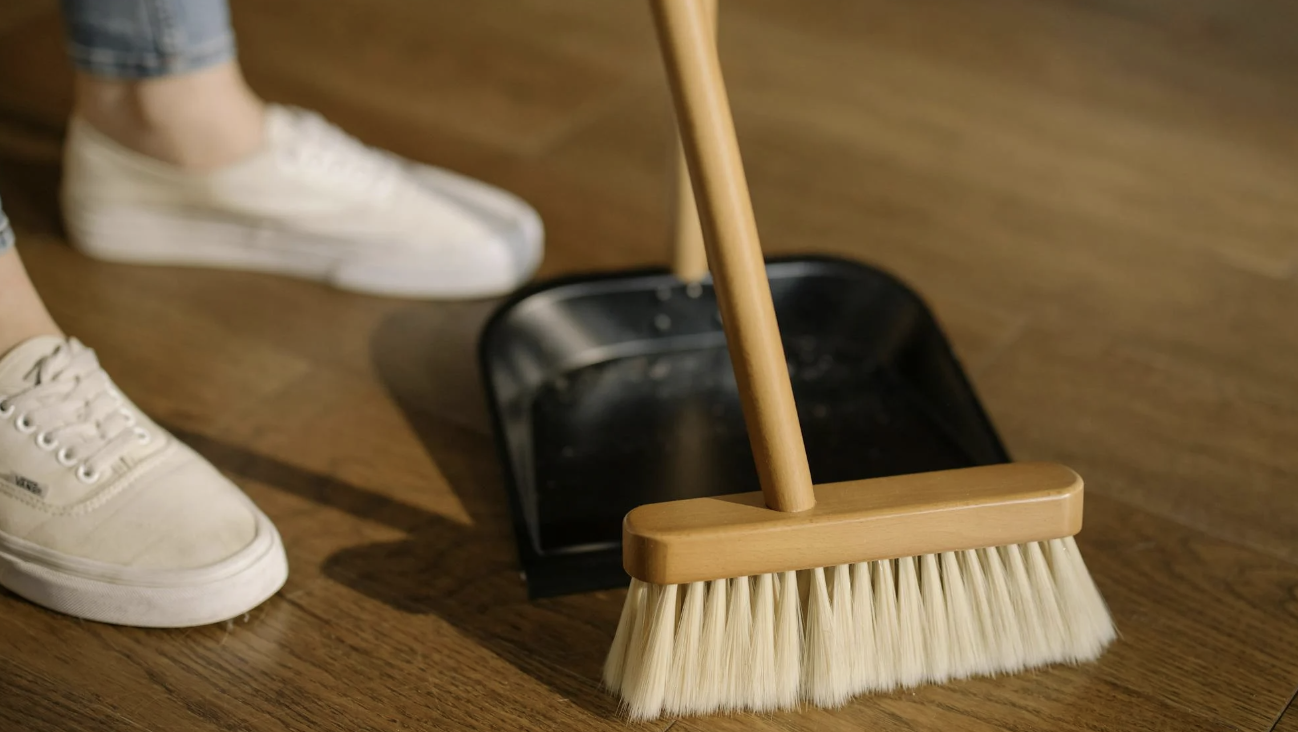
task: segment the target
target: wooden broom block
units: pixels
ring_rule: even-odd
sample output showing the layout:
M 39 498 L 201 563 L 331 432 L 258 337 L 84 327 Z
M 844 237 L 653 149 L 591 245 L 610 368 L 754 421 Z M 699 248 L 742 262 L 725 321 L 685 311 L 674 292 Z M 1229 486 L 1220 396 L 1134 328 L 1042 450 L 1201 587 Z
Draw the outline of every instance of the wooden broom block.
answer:
M 1016 463 L 820 485 L 815 487 L 816 507 L 796 514 L 766 509 L 762 493 L 756 492 L 651 504 L 632 509 L 623 522 L 623 566 L 632 577 L 657 584 L 677 584 L 926 554 L 1024 543 L 1072 536 L 1081 530 L 1084 481 L 1071 469 L 1054 463 Z

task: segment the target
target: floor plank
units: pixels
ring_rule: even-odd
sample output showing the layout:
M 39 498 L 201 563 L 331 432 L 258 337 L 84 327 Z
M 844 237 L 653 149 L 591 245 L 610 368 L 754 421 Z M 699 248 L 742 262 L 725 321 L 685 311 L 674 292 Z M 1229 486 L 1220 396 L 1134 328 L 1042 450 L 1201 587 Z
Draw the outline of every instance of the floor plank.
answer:
M 570 123 L 616 91 L 626 76 L 642 69 L 655 58 L 645 9 L 634 4 L 568 3 L 557 8 L 536 1 L 489 8 L 455 3 L 413 3 L 390 0 L 364 4 L 334 3 L 326 5 L 298 0 L 270 4 L 247 2 L 232 4 L 248 65 L 264 75 L 289 76 L 331 96 L 345 96 L 376 114 L 395 114 L 420 125 L 459 134 L 517 152 L 532 151 L 563 132 Z M 379 43 L 355 44 L 358 35 L 384 39 Z M 304 17 L 312 18 L 310 34 L 297 31 Z M 346 54 L 328 52 L 332 48 L 349 48 Z
M 1295 732 L 1298 728 L 1298 706 L 1295 706 L 1295 702 L 1291 700 L 1289 707 L 1276 721 L 1271 732 Z M 1295 700 L 1298 700 L 1298 688 L 1295 691 Z
M 1088 492 L 1116 497 L 1208 532 L 1292 561 L 1298 561 L 1298 517 L 1293 510 L 1293 476 L 1298 464 L 1286 446 L 1298 436 L 1298 403 L 1242 380 L 1234 381 L 1171 359 L 1141 343 L 1107 338 L 1081 326 L 1067 332 L 1031 327 L 1001 355 L 980 381 L 987 403 L 1012 451 L 1021 459 L 1049 455 L 1074 465 L 1088 478 Z
M 293 573 L 284 592 L 243 619 L 184 632 L 141 631 L 66 620 L 0 592 L 0 727 L 29 730 L 728 729 L 1295 730 L 1298 632 L 1298 465 L 1291 448 L 1298 436 L 1298 140 L 1291 132 L 1298 105 L 1298 10 L 1284 0 L 1192 0 L 821 2 L 722 3 L 720 46 L 764 244 L 770 253 L 824 252 L 869 262 L 902 276 L 935 310 L 1014 456 L 1068 461 L 1088 479 L 1088 513 L 1080 544 L 1123 635 L 1098 663 L 860 699 L 839 710 L 627 725 L 596 680 L 625 593 L 619 590 L 528 602 L 518 575 L 512 529 L 475 362 L 476 334 L 496 303 L 418 303 L 341 294 L 316 285 L 248 274 L 123 267 L 91 262 L 66 247 L 55 201 L 62 130 L 71 99 L 54 2 L 27 0 L 0 11 L 0 191 L 34 279 L 65 328 L 89 342 L 132 398 L 237 480 L 275 521 L 286 539 Z M 549 246 L 542 276 L 623 269 L 667 261 L 674 130 L 647 12 L 640 4 L 577 0 L 495 0 L 472 3 L 234 1 L 246 75 L 267 98 L 317 109 L 366 141 L 503 186 L 534 203 L 545 221 Z

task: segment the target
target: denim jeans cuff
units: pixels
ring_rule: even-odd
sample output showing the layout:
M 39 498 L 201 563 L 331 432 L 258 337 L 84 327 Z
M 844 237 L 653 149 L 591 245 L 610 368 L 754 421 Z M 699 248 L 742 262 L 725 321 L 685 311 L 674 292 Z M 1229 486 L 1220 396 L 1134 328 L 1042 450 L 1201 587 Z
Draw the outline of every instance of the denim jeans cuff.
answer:
M 233 34 L 225 34 L 172 53 L 153 51 L 129 51 L 101 48 L 92 48 L 69 42 L 68 53 L 77 68 L 89 74 L 117 78 L 141 79 L 192 72 L 230 61 L 236 56 L 235 40 Z
M 15 241 L 15 237 L 12 229 L 7 219 L 3 218 L 3 214 L 0 214 L 0 255 L 14 246 Z

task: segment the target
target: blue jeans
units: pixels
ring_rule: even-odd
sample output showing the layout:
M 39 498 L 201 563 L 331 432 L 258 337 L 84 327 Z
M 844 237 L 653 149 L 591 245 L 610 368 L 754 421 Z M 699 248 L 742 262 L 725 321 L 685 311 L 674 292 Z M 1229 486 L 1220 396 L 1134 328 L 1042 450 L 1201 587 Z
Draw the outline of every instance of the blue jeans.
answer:
M 235 56 L 235 44 L 226 0 L 61 0 L 67 51 L 73 63 L 79 70 L 93 75 L 118 78 L 139 79 L 189 72 L 229 61 Z M 14 236 L 7 217 L 0 207 L 0 253 L 13 246 Z

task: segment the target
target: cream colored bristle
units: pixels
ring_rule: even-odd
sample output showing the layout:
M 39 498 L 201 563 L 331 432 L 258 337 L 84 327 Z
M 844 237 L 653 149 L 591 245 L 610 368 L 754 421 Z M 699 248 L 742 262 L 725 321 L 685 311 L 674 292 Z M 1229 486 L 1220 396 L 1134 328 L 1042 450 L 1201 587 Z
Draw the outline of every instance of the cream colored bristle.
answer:
M 833 707 L 841 705 L 847 695 L 840 692 L 835 676 L 837 672 L 834 656 L 838 651 L 836 647 L 834 615 L 824 568 L 812 569 L 806 619 L 803 676 L 803 696 L 818 706 Z
M 621 690 L 624 670 L 627 666 L 628 649 L 633 633 L 633 626 L 639 623 L 644 616 L 643 608 L 647 589 L 646 583 L 633 578 L 626 597 L 612 645 L 603 669 L 603 681 L 605 686 L 615 693 Z
M 897 686 L 900 649 L 899 644 L 900 631 L 897 604 L 898 600 L 894 564 L 891 560 L 873 562 L 874 596 L 875 605 L 874 612 L 875 625 L 874 636 L 875 670 L 878 690 L 891 690 Z
M 852 597 L 851 601 L 852 615 L 851 630 L 855 635 L 851 672 L 851 683 L 852 693 L 857 693 L 878 688 L 878 678 L 877 660 L 874 648 L 874 606 L 872 581 L 869 562 L 854 563 L 851 568 Z
M 620 688 L 625 697 L 627 690 L 637 685 L 637 680 L 644 667 L 643 656 L 645 650 L 648 627 L 652 613 L 651 596 L 655 585 L 644 583 L 635 599 L 635 611 L 631 621 L 631 628 L 626 649 L 625 663 Z
M 777 693 L 776 646 L 776 606 L 773 574 L 763 574 L 756 578 L 753 608 L 752 645 L 750 661 L 750 676 L 749 709 L 756 711 L 766 711 L 776 708 Z
M 1055 577 L 1068 625 L 1069 651 L 1072 659 L 1076 661 L 1088 661 L 1097 657 L 1106 645 L 1114 639 L 1116 634 L 1111 617 L 1103 598 L 1095 587 L 1092 577 L 1086 567 L 1073 537 L 1049 541 L 1047 548 L 1052 573 Z
M 857 691 L 853 686 L 853 668 L 858 650 L 858 635 L 853 624 L 855 617 L 852 606 L 852 592 L 849 565 L 837 565 L 832 571 L 831 602 L 833 613 L 833 640 L 830 658 L 831 678 L 833 682 L 829 692 L 834 698 L 839 698 L 844 702 Z
M 725 645 L 729 591 L 727 580 L 715 580 L 709 583 L 708 594 L 705 605 L 701 655 L 699 662 L 698 685 L 695 697 L 695 708 L 699 713 L 717 709 L 727 697 Z
M 706 584 L 702 582 L 694 582 L 686 587 L 673 650 L 671 673 L 664 703 L 664 711 L 669 714 L 686 714 L 696 706 L 695 697 L 698 688 L 699 658 L 701 651 Z
M 1027 571 L 1021 545 L 1011 545 L 1000 548 L 1006 567 L 1011 590 L 1011 596 L 1014 603 L 1014 616 L 1019 620 L 1024 646 L 1023 664 L 1029 668 L 1041 665 L 1050 657 L 1049 642 L 1037 600 L 1037 595 Z
M 627 715 L 634 720 L 652 719 L 665 712 L 676 715 L 789 709 L 805 700 L 822 707 L 837 707 L 861 691 L 886 690 L 976 675 L 994 675 L 1054 662 L 1076 662 L 1096 658 L 1116 635 L 1114 624 L 1072 537 L 1055 540 L 712 581 L 663 586 L 632 580 L 604 670 L 604 684 L 621 694 Z
M 942 582 L 937 555 L 927 554 L 920 557 L 921 589 L 925 619 L 925 677 L 927 681 L 938 683 L 946 681 L 951 675 L 951 653 L 948 622 Z
M 726 630 L 725 644 L 727 691 L 724 707 L 730 709 L 746 709 L 751 696 L 750 658 L 752 645 L 752 619 L 750 582 L 748 576 L 734 579 L 730 589 L 730 599 Z
M 897 683 L 904 688 L 916 686 L 923 682 L 925 675 L 925 641 L 924 634 L 926 627 L 922 597 L 917 574 L 915 557 L 905 557 L 898 560 L 898 598 L 897 602 L 899 631 L 896 665 Z
M 1001 646 L 997 639 L 995 623 L 989 598 L 989 587 L 978 552 L 974 550 L 965 550 L 959 554 L 958 560 L 973 614 L 977 637 L 976 644 L 982 659 L 974 668 L 1003 668 L 1003 659 L 1000 654 Z
M 967 590 L 965 573 L 955 552 L 945 552 L 940 557 L 944 586 L 943 593 L 945 597 L 950 649 L 950 670 L 952 677 L 958 678 L 979 672 L 988 667 L 988 660 L 984 650 L 985 638 L 980 627 L 978 614 L 971 603 Z
M 1076 583 L 1076 590 L 1080 595 L 1079 604 L 1087 608 L 1086 615 L 1092 630 L 1101 641 L 1101 648 L 1117 638 L 1117 631 L 1113 623 L 1109 609 L 1083 559 L 1074 537 L 1069 536 L 1062 540 L 1072 567 Z
M 801 672 L 803 649 L 803 627 L 801 611 L 801 601 L 796 572 L 786 571 L 780 575 L 778 584 L 775 661 L 774 707 L 783 709 L 792 707 L 798 703 L 800 698 Z
M 1052 662 L 1057 659 L 1064 658 L 1069 654 L 1068 627 L 1064 619 L 1055 582 L 1039 541 L 1023 545 L 1026 564 L 1038 611 L 1045 632 L 1047 648 L 1045 662 Z
M 643 636 L 643 650 L 640 655 L 640 668 L 638 673 L 629 675 L 624 679 L 623 696 L 628 716 L 634 720 L 654 719 L 661 713 L 671 671 L 677 608 L 677 585 L 651 585 L 648 600 L 650 618 Z
M 986 577 L 994 634 L 997 645 L 998 668 L 1009 673 L 1014 673 L 1024 668 L 1026 651 L 1010 583 L 999 551 L 996 547 L 978 551 Z

